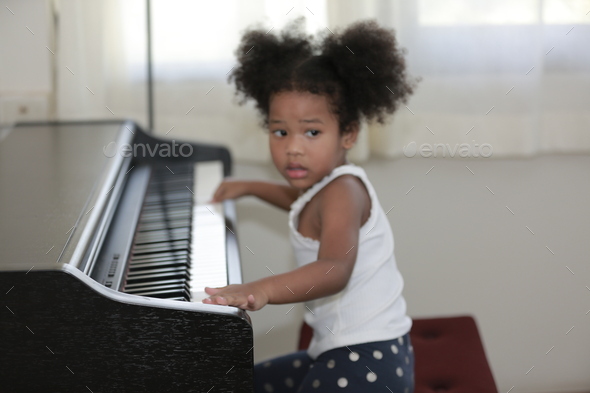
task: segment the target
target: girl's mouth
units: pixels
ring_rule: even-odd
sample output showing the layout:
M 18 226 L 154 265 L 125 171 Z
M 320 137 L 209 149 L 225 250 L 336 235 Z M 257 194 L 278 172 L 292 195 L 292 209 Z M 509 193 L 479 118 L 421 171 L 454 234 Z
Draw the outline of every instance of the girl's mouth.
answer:
M 304 168 L 300 166 L 290 166 L 286 168 L 287 174 L 288 174 L 290 178 L 294 178 L 294 179 L 298 178 L 302 178 L 306 176 L 308 171 Z

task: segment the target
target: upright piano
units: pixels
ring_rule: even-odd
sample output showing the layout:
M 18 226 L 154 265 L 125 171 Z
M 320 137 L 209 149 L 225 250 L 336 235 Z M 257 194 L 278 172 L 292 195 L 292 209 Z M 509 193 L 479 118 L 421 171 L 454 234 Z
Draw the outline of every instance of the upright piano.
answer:
M 221 146 L 162 139 L 145 132 L 131 120 L 115 121 L 20 123 L 0 134 L 0 295 L 2 299 L 0 314 L 0 392 L 253 392 L 253 336 L 250 318 L 245 311 L 234 307 L 203 304 L 205 286 L 217 287 L 242 282 L 234 202 L 209 203 L 222 178 L 231 174 L 231 157 L 228 150 Z

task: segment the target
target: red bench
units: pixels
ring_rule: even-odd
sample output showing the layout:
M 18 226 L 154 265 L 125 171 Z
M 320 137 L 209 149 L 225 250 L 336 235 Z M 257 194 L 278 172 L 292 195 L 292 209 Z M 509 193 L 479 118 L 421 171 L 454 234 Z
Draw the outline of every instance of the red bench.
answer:
M 455 316 L 440 318 L 414 318 L 410 334 L 415 356 L 415 393 L 449 392 L 458 393 L 498 393 L 496 385 L 486 357 L 484 349 L 475 320 L 472 316 Z M 307 349 L 312 338 L 313 330 L 304 322 L 301 326 L 298 350 Z

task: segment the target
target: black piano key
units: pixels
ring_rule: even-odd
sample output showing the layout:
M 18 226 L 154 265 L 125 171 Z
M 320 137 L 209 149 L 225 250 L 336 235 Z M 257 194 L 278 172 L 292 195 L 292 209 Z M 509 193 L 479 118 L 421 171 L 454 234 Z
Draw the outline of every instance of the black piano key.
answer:
M 190 298 L 190 294 L 188 291 L 184 290 L 172 289 L 168 289 L 170 290 L 166 290 L 152 291 L 135 293 L 136 295 L 160 298 L 164 298 L 177 297 L 184 298 L 188 301 Z
M 188 228 L 178 228 L 174 230 L 167 230 L 153 231 L 138 233 L 135 239 L 135 244 L 149 243 L 158 241 L 171 240 L 190 239 L 191 235 Z
M 181 190 L 174 191 L 172 192 L 148 194 L 145 199 L 145 203 L 148 204 L 177 201 L 192 200 L 195 195 L 187 189 L 183 191 Z
M 142 215 L 157 212 L 162 212 L 174 210 L 180 210 L 191 211 L 192 207 L 188 200 L 180 200 L 182 201 L 177 201 L 166 203 L 166 202 L 159 204 L 154 204 L 144 207 L 143 210 Z
M 182 163 L 154 168 L 146 193 L 134 240 L 125 286 L 125 292 L 138 295 L 190 301 L 190 258 L 192 215 L 194 194 L 194 163 Z
M 191 232 L 191 228 L 189 227 L 184 226 L 184 227 L 173 228 L 169 229 L 167 228 L 163 228 L 159 230 L 145 231 L 150 233 L 144 233 L 140 231 L 137 232 L 136 237 L 140 238 L 141 237 L 145 237 L 156 236 L 164 234 L 190 234 Z
M 135 245 L 144 245 L 148 244 L 159 243 L 169 241 L 177 241 L 184 240 L 189 241 L 191 237 L 184 235 L 159 235 L 161 236 L 156 236 L 149 238 L 150 237 L 139 239 L 141 240 L 136 241 Z
M 181 255 L 172 257 L 168 256 L 161 256 L 155 255 L 147 258 L 131 260 L 129 264 L 130 267 L 136 266 L 140 266 L 144 264 L 152 264 L 172 262 L 184 262 L 188 263 L 190 257 Z
M 145 209 L 142 213 L 142 216 L 153 216 L 159 214 L 171 214 L 178 213 L 183 212 L 181 213 L 191 212 L 191 208 L 184 206 L 162 205 L 157 206 L 151 206 L 150 210 L 146 211 Z
M 141 268 L 147 266 L 154 266 L 158 265 L 167 266 L 175 264 L 181 264 L 190 265 L 189 258 L 183 257 L 178 257 L 174 258 L 161 258 L 146 260 L 138 261 L 134 261 L 129 263 L 129 269 Z
M 131 284 L 140 282 L 144 282 L 155 281 L 165 279 L 184 279 L 189 280 L 188 271 L 183 272 L 171 272 L 154 274 L 136 275 L 131 278 L 128 276 L 126 284 Z
M 143 212 L 146 213 L 157 211 L 161 211 L 162 209 L 169 208 L 180 208 L 188 210 L 192 210 L 193 205 L 192 201 L 177 201 L 175 202 L 171 202 L 164 205 L 160 205 L 156 204 L 147 206 L 147 205 L 143 206 Z
M 156 223 L 189 219 L 192 217 L 191 212 L 184 211 L 180 212 L 167 212 L 163 211 L 163 212 L 149 214 L 142 217 L 140 223 L 143 225 L 151 223 Z
M 189 271 L 183 266 L 179 267 L 157 268 L 130 271 L 128 274 L 128 279 L 133 279 L 133 277 L 142 276 L 148 275 L 148 274 L 171 273 L 189 274 Z
M 142 215 L 142 219 L 151 218 L 157 218 L 161 219 L 171 217 L 177 216 L 186 217 L 191 215 L 192 211 L 186 208 L 171 208 L 167 209 L 163 208 L 157 211 L 147 212 L 143 211 Z
M 182 177 L 176 178 L 171 181 L 161 181 L 151 184 L 148 188 L 148 193 L 156 193 L 162 190 L 167 190 L 171 191 L 176 190 L 180 190 L 187 191 L 187 185 L 192 182 L 192 178 L 188 176 L 184 176 Z
M 187 248 L 191 245 L 189 239 L 164 239 L 166 240 L 150 242 L 143 244 L 136 244 L 133 250 L 134 254 L 137 251 L 142 251 L 147 250 L 164 245 L 175 246 L 182 246 Z
M 138 288 L 126 288 L 126 293 L 135 294 L 141 294 L 149 292 L 167 290 L 181 291 L 185 291 L 190 292 L 190 290 L 188 287 L 175 285 L 168 285 L 166 286 L 154 286 Z
M 143 211 L 142 214 L 141 219 L 146 220 L 144 219 L 151 218 L 164 218 L 168 216 L 183 214 L 187 216 L 191 216 L 192 212 L 192 208 L 182 207 L 169 207 L 164 205 L 160 205 L 157 209 L 154 208 L 149 211 Z
M 137 227 L 137 235 L 144 234 L 148 235 L 157 231 L 163 231 L 174 230 L 189 229 L 192 227 L 185 222 L 175 221 L 174 222 L 160 223 L 150 223 L 142 225 Z
M 182 167 L 184 166 L 169 165 L 159 168 L 154 167 L 154 173 L 160 181 L 165 181 L 169 179 L 172 179 L 177 176 L 185 176 L 193 173 L 192 168 Z M 169 170 L 171 168 L 172 172 Z
M 135 255 L 142 255 L 156 253 L 160 252 L 177 251 L 181 251 L 186 250 L 188 253 L 190 250 L 190 246 L 189 242 L 183 241 L 185 242 L 164 242 L 152 244 L 141 245 L 134 248 L 133 253 Z
M 155 243 L 159 243 L 169 241 L 173 241 L 190 240 L 190 235 L 185 235 L 180 234 L 176 235 L 164 235 L 148 237 L 143 237 L 135 242 L 136 245 L 142 245 Z
M 144 255 L 132 255 L 131 259 L 131 263 L 144 261 L 148 261 L 157 260 L 160 258 L 172 258 L 184 256 L 183 257 L 189 258 L 189 252 L 185 250 L 180 250 L 182 251 L 166 252 L 155 253 L 152 255 L 148 254 Z
M 187 259 L 183 260 L 179 260 L 163 261 L 151 262 L 137 263 L 130 265 L 129 272 L 135 271 L 151 269 L 155 268 L 174 267 L 184 267 L 188 269 L 189 263 Z
M 191 203 L 193 198 L 191 193 L 191 198 L 187 197 L 178 198 L 172 198 L 162 197 L 158 196 L 158 198 L 152 198 L 144 203 L 145 208 L 148 209 L 158 208 L 184 204 Z
M 140 232 L 157 230 L 167 229 L 186 228 L 191 228 L 191 219 L 176 219 L 178 220 L 173 220 L 161 222 L 157 222 L 139 223 L 138 225 L 138 229 Z
M 188 281 L 183 279 L 179 279 L 177 280 L 163 280 L 157 281 L 132 284 L 127 285 L 125 289 L 127 291 L 137 291 L 141 290 L 143 291 L 165 289 L 170 289 L 174 288 L 179 289 L 185 289 L 190 290 L 190 286 Z
M 164 280 L 145 282 L 139 282 L 131 284 L 127 284 L 125 287 L 125 290 L 138 288 L 145 287 L 151 287 L 160 285 L 164 286 L 165 285 L 188 286 L 188 281 L 185 279 L 170 279 L 168 280 Z

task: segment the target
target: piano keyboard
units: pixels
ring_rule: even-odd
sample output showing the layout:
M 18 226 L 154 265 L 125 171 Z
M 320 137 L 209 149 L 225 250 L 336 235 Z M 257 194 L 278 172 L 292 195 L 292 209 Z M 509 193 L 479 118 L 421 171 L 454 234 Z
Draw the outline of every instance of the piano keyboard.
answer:
M 153 168 L 151 177 L 144 200 L 129 259 L 129 267 L 123 291 L 130 294 L 176 300 L 199 302 L 208 295 L 204 291 L 205 286 L 216 287 L 228 285 L 225 230 L 226 230 L 222 203 L 208 203 L 223 178 L 223 165 L 221 161 L 161 165 Z

